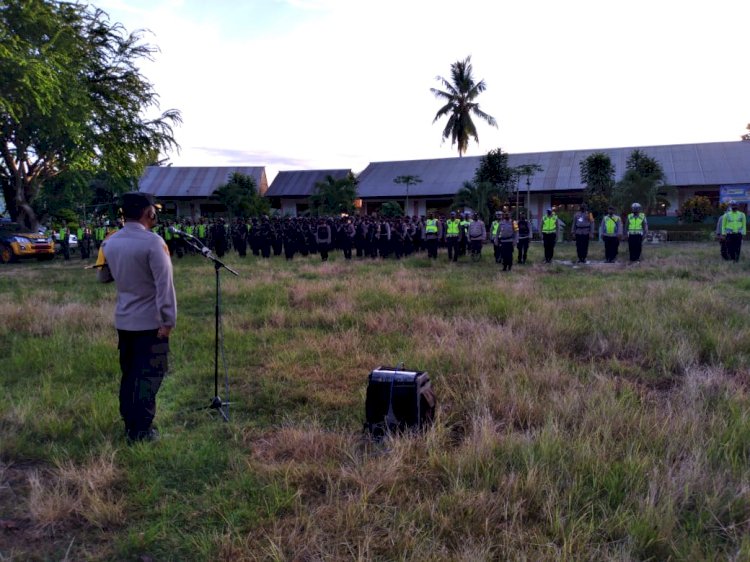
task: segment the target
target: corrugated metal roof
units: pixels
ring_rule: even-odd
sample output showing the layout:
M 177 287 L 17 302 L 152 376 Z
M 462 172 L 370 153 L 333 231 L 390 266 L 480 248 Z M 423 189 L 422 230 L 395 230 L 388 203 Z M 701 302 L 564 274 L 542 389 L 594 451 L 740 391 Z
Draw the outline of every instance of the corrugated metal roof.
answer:
M 615 168 L 615 179 L 620 180 L 626 169 L 626 162 L 633 150 L 638 149 L 660 162 L 665 172 L 667 184 L 675 186 L 708 186 L 747 183 L 750 179 L 750 142 L 733 141 L 712 143 L 618 148 L 511 154 L 508 159 L 509 166 L 514 167 L 526 164 L 538 164 L 544 169 L 531 177 L 530 191 L 549 191 L 579 189 L 583 186 L 580 177 L 580 163 L 593 153 L 600 152 L 608 154 Z M 359 175 L 358 197 L 404 197 L 405 187 L 392 181 L 399 175 L 418 175 L 423 182 L 409 188 L 409 195 L 414 197 L 443 196 L 452 196 L 461 188 L 464 182 L 472 179 L 481 157 L 470 157 L 372 163 Z M 525 189 L 526 178 L 521 177 L 521 188 Z
M 177 197 L 192 198 L 209 197 L 215 192 L 217 188 L 227 183 L 230 175 L 236 172 L 253 177 L 261 194 L 267 183 L 264 167 L 173 167 L 149 166 L 145 171 L 139 182 L 140 191 L 153 194 L 157 197 Z
M 480 157 L 463 157 L 457 158 L 434 159 L 370 163 L 358 177 L 358 197 L 402 197 L 405 193 L 406 186 L 402 184 L 395 184 L 394 179 L 399 176 L 408 175 L 419 176 L 421 183 L 409 186 L 409 196 L 414 197 L 439 196 L 453 196 L 462 186 L 464 182 L 472 179 Z
M 274 179 L 265 195 L 268 197 L 284 197 L 288 198 L 301 197 L 301 198 L 308 197 L 313 194 L 316 183 L 325 181 L 328 176 L 332 176 L 336 180 L 345 178 L 352 170 L 337 169 L 335 170 L 310 170 L 288 171 L 280 171 Z

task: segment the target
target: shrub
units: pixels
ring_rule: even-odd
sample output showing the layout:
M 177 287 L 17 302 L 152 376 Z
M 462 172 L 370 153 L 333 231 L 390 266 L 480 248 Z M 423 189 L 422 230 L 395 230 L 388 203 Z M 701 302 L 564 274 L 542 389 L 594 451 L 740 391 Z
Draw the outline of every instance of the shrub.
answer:
M 704 196 L 694 196 L 685 201 L 679 211 L 678 214 L 683 222 L 694 223 L 702 223 L 705 218 L 716 214 L 716 209 L 712 204 L 709 198 Z

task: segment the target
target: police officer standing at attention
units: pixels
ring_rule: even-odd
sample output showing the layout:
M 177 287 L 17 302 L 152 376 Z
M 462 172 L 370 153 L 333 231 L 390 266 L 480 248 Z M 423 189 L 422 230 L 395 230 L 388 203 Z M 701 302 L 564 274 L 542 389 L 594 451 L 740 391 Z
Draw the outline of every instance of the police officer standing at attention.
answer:
M 458 257 L 458 243 L 460 235 L 460 225 L 461 221 L 456 216 L 456 211 L 450 211 L 450 217 L 446 222 L 445 235 L 446 239 L 446 243 L 449 261 L 457 262 Z
M 438 255 L 438 240 L 440 236 L 440 228 L 438 220 L 434 217 L 434 213 L 430 212 L 426 221 L 424 229 L 425 234 L 424 238 L 427 251 L 428 258 L 436 259 Z
M 527 254 L 531 239 L 533 236 L 533 228 L 531 222 L 526 217 L 526 213 L 521 210 L 520 217 L 517 222 L 518 231 L 517 242 L 518 257 L 517 258 L 518 264 L 526 264 L 527 260 Z
M 322 261 L 328 261 L 328 254 L 332 241 L 332 231 L 330 226 L 322 216 L 318 222 L 315 233 L 316 243 L 318 247 Z
M 622 229 L 622 222 L 619 216 L 615 214 L 615 208 L 609 205 L 608 212 L 602 220 L 600 227 L 600 240 L 604 242 L 605 259 L 606 263 L 614 263 L 618 254 L 619 242 L 623 234 Z
M 542 218 L 542 225 L 541 227 L 545 258 L 545 263 L 551 263 L 554 256 L 554 249 L 556 244 L 558 229 L 561 225 L 564 226 L 552 208 L 547 208 L 545 214 Z
M 151 426 L 156 412 L 156 395 L 168 370 L 169 336 L 176 323 L 177 306 L 170 255 L 164 240 L 150 230 L 157 224 L 157 212 L 152 194 L 131 192 L 122 195 L 122 210 L 126 221 L 124 228 L 103 241 L 101 251 L 106 262 L 99 270 L 98 279 L 102 282 L 115 282 L 117 290 L 115 322 L 119 338 L 118 344 L 122 374 L 119 396 L 121 415 L 125 424 L 126 435 L 129 441 L 151 441 L 158 438 L 158 432 Z
M 737 202 L 733 200 L 729 202 L 730 209 L 722 216 L 721 231 L 721 236 L 724 237 L 728 259 L 738 263 L 741 249 L 742 238 L 746 233 L 746 215 L 740 210 Z
M 575 237 L 578 263 L 586 263 L 587 259 L 589 244 L 589 240 L 594 238 L 594 220 L 593 215 L 589 212 L 586 204 L 582 204 L 573 219 L 572 232 Z
M 632 211 L 627 218 L 629 256 L 631 262 L 640 262 L 642 248 L 643 242 L 648 231 L 648 224 L 645 216 L 641 211 L 641 205 L 638 203 L 633 203 L 631 207 Z

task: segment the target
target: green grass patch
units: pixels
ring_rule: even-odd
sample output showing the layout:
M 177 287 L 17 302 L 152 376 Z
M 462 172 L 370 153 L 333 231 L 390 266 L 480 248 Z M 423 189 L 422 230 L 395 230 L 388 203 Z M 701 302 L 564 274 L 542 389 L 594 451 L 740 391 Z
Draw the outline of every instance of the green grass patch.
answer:
M 158 443 L 128 446 L 122 433 L 117 400 L 119 372 L 113 316 L 114 288 L 98 284 L 78 263 L 18 264 L 0 267 L 0 347 L 4 398 L 0 406 L 0 518 L 20 528 L 0 537 L 0 557 L 12 559 L 163 560 L 491 560 L 682 560 L 747 558 L 750 466 L 750 331 L 748 263 L 728 264 L 719 259 L 717 244 L 647 244 L 641 264 L 599 264 L 601 245 L 592 244 L 588 266 L 574 266 L 574 244 L 558 244 L 555 265 L 541 264 L 541 245 L 534 243 L 526 265 L 500 272 L 488 249 L 480 262 L 449 263 L 443 251 L 437 261 L 420 256 L 399 260 L 294 259 L 226 258 L 241 276 L 222 275 L 222 342 L 219 395 L 224 395 L 225 362 L 230 381 L 231 423 L 206 408 L 214 394 L 214 275 L 209 263 L 195 257 L 174 261 L 180 319 L 171 339 L 171 371 L 159 392 L 157 424 L 163 436 Z M 438 421 L 428 432 L 372 444 L 361 436 L 367 373 L 375 366 L 400 364 L 429 371 L 439 400 Z

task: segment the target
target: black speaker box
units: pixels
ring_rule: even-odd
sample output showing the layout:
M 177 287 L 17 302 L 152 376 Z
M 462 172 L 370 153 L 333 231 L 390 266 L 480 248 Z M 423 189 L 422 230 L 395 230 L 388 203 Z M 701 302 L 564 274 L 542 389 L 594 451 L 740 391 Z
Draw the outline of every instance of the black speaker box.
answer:
M 368 377 L 365 410 L 366 416 L 365 429 L 376 437 L 381 437 L 386 433 L 402 432 L 407 429 L 420 429 L 432 423 L 435 411 L 436 399 L 427 373 L 423 371 L 414 371 L 382 366 L 373 370 Z

